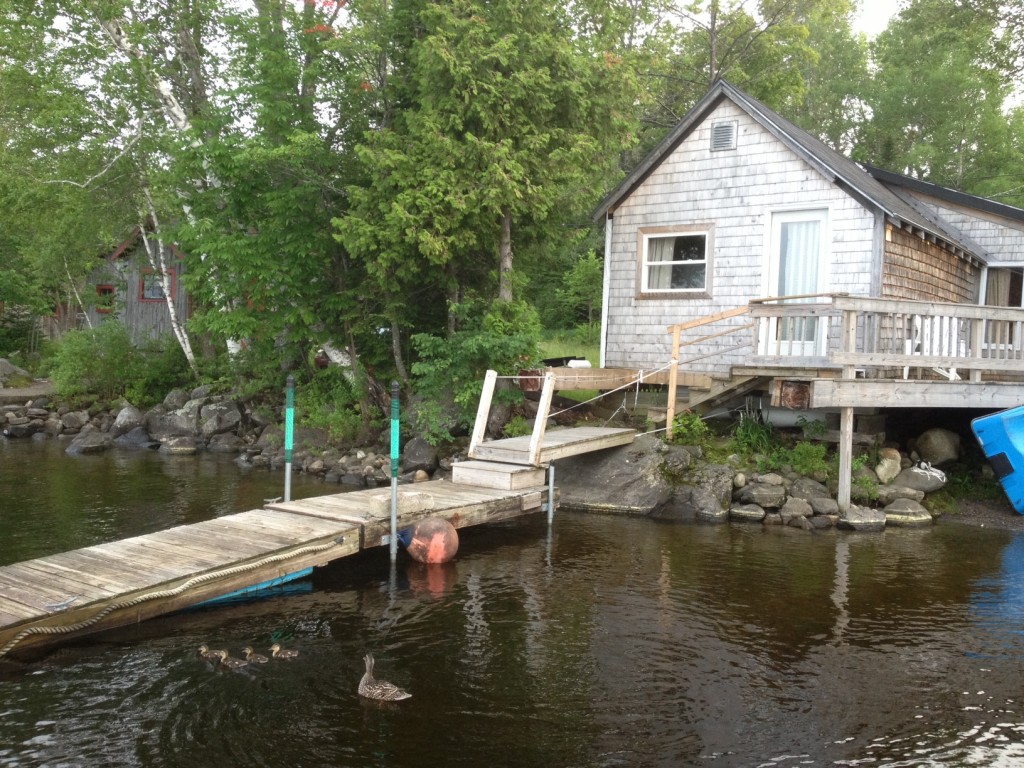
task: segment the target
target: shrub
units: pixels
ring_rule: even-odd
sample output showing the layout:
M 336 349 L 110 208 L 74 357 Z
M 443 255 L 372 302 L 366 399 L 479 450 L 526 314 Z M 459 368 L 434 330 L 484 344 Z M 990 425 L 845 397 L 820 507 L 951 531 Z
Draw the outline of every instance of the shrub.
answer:
M 825 444 L 806 441 L 798 441 L 789 452 L 789 462 L 793 470 L 800 475 L 811 477 L 825 476 L 829 475 L 829 464 L 826 458 L 827 448 Z
M 296 407 L 301 423 L 308 426 L 325 429 L 332 441 L 353 441 L 359 437 L 362 426 L 362 417 L 359 410 L 359 403 L 353 392 L 353 387 L 345 377 L 345 370 L 335 365 L 324 369 L 316 370 L 309 382 L 298 388 L 296 392 Z
M 540 331 L 535 312 L 522 302 L 498 302 L 475 326 L 443 337 L 419 333 L 411 338 L 420 359 L 412 365 L 416 393 L 424 401 L 438 404 L 454 402 L 459 427 L 469 427 L 474 420 L 485 374 L 490 368 L 504 375 L 513 375 L 523 367 L 533 364 L 537 356 L 537 343 Z M 445 420 L 438 418 L 441 409 L 430 418 L 424 418 L 429 409 L 419 411 L 417 426 L 427 440 L 434 445 L 452 439 L 449 429 L 444 426 Z M 496 390 L 494 399 L 517 403 L 522 397 L 521 391 L 506 388 Z
M 83 395 L 95 395 L 104 399 L 112 399 L 126 394 L 127 389 L 140 377 L 141 356 L 132 343 L 125 327 L 118 321 L 107 321 L 100 324 L 95 329 L 71 331 L 64 335 L 54 352 L 50 368 L 50 376 L 56 391 L 61 398 L 72 398 Z
M 711 431 L 699 414 L 689 410 L 684 410 L 673 417 L 673 433 L 670 442 L 677 445 L 702 446 L 708 442 L 712 435 Z
M 746 457 L 757 455 L 769 455 L 778 448 L 778 441 L 774 427 L 761 416 L 760 412 L 745 411 L 740 414 L 740 418 L 732 436 L 732 440 L 736 451 Z

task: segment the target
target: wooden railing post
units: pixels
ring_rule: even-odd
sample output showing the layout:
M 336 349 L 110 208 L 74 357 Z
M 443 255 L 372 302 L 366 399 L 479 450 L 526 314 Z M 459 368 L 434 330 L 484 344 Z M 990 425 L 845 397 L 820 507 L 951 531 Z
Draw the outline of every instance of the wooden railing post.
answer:
M 552 371 L 545 372 L 543 388 L 538 406 L 538 410 L 529 447 L 529 462 L 531 466 L 539 466 L 539 459 L 554 390 L 555 376 Z
M 467 454 L 469 458 L 474 458 L 475 451 L 484 438 L 497 377 L 496 371 L 488 370 L 485 376 L 470 444 Z
M 669 372 L 668 397 L 666 408 L 666 440 L 671 441 L 673 434 L 673 424 L 675 412 L 677 393 L 678 372 L 680 349 L 680 338 L 681 332 L 679 326 L 673 326 L 673 334 L 671 360 L 671 366 Z

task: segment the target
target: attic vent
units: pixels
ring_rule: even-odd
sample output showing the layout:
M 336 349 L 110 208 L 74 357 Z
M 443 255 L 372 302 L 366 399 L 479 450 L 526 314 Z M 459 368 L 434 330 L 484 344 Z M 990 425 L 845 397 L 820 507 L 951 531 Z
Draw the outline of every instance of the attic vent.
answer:
M 711 127 L 711 151 L 732 150 L 736 149 L 736 137 L 737 125 L 735 121 L 713 123 Z

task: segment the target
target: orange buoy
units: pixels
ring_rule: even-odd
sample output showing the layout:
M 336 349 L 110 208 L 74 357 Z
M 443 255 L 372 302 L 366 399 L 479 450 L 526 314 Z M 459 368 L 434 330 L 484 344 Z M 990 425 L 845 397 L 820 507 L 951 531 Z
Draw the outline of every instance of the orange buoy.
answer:
M 412 526 L 406 548 L 411 557 L 420 563 L 444 563 L 450 561 L 456 553 L 458 548 L 458 535 L 454 526 L 445 519 L 438 517 L 430 517 L 419 521 Z

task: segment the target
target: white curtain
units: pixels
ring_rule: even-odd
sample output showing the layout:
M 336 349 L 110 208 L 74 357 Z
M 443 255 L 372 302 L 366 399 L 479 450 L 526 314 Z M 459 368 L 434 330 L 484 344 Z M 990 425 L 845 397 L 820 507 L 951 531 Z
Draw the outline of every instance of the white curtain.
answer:
M 648 289 L 671 289 L 672 268 L 671 263 L 673 258 L 675 237 L 665 237 L 663 238 L 649 238 L 647 243 L 648 251 Z M 656 266 L 653 262 L 665 262 L 665 266 Z
M 813 294 L 817 292 L 818 284 L 818 260 L 820 252 L 820 221 L 780 222 L 779 280 L 778 291 L 780 296 Z

